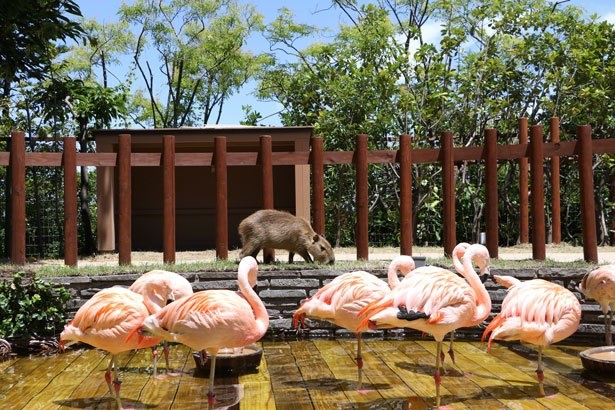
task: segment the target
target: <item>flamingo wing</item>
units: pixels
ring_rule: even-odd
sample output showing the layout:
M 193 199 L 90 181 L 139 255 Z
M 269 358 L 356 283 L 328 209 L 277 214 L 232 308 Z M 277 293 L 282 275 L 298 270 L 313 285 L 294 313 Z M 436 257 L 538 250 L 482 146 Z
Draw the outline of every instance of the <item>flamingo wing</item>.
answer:
M 434 334 L 446 333 L 455 328 L 465 326 L 471 319 L 476 308 L 476 294 L 464 279 L 444 269 L 432 267 L 422 267 L 416 269 L 401 281 L 400 285 L 394 289 L 382 300 L 373 302 L 364 308 L 359 314 L 362 318 L 361 326 L 374 328 L 401 327 L 408 327 Z
M 248 302 L 236 292 L 225 290 L 209 290 L 195 293 L 192 295 L 171 303 L 156 314 L 150 316 L 144 321 L 143 326 L 146 330 L 165 339 L 184 344 L 196 350 L 201 350 L 213 347 L 240 347 L 252 343 L 251 338 L 256 337 L 254 326 L 255 319 L 253 310 Z
M 130 337 L 134 329 L 150 314 L 143 302 L 142 296 L 121 287 L 113 287 L 99 291 L 79 309 L 74 318 L 65 328 L 61 335 L 61 340 L 72 341 L 80 341 L 113 353 L 118 353 L 127 350 L 150 347 L 161 341 L 157 338 L 147 337 Z
M 369 303 L 380 299 L 387 294 L 390 290 L 387 284 L 373 275 L 363 271 L 356 271 L 340 275 L 324 286 L 315 294 L 304 302 L 296 311 L 293 318 L 295 325 L 301 317 L 306 316 L 326 320 L 352 331 L 357 331 L 360 320 L 357 315 L 359 311 Z
M 506 297 L 503 301 L 501 311 L 488 326 L 483 333 L 483 340 L 491 333 L 489 344 L 495 339 L 504 340 L 519 340 L 537 345 L 543 346 L 560 341 L 574 333 L 578 327 L 580 321 L 581 311 L 580 305 L 574 294 L 561 286 L 541 279 L 535 279 L 524 282 L 520 282 L 511 286 Z

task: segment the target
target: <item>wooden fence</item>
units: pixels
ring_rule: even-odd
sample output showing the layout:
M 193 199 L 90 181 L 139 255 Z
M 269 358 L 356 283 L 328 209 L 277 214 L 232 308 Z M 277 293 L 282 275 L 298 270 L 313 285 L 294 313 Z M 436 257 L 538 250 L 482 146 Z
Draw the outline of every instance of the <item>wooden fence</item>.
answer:
M 519 144 L 498 146 L 496 129 L 485 129 L 485 145 L 474 147 L 453 147 L 453 133 L 442 131 L 439 149 L 413 149 L 411 136 L 402 134 L 398 150 L 368 150 L 368 135 L 356 135 L 355 151 L 324 151 L 321 137 L 312 138 L 310 152 L 272 152 L 271 137 L 261 135 L 259 152 L 226 152 L 226 136 L 215 137 L 213 153 L 175 153 L 175 136 L 164 135 L 161 153 L 131 153 L 131 135 L 120 133 L 118 153 L 77 153 L 75 138 L 65 137 L 63 153 L 26 152 L 24 132 L 11 133 L 11 152 L 0 152 L 0 166 L 11 167 L 11 263 L 23 266 L 26 262 L 26 205 L 25 171 L 27 166 L 61 166 L 64 170 L 64 215 L 65 265 L 77 266 L 77 183 L 76 166 L 115 166 L 119 176 L 118 248 L 120 264 L 131 264 L 131 166 L 162 166 L 163 172 L 163 263 L 175 263 L 175 166 L 214 166 L 216 179 L 216 254 L 219 259 L 228 259 L 227 166 L 259 165 L 262 170 L 263 208 L 273 208 L 273 165 L 311 165 L 313 227 L 317 232 L 324 233 L 324 165 L 353 164 L 356 171 L 356 237 L 357 259 L 368 259 L 368 165 L 376 163 L 400 163 L 400 253 L 412 255 L 412 164 L 440 163 L 442 167 L 443 215 L 443 246 L 445 255 L 450 255 L 456 243 L 455 222 L 455 161 L 482 161 L 485 167 L 486 245 L 492 257 L 498 258 L 498 185 L 497 174 L 498 160 L 518 160 L 520 168 L 520 236 L 523 243 L 529 242 L 529 220 L 532 220 L 531 238 L 533 259 L 546 259 L 544 172 L 544 158 L 551 158 L 551 175 L 553 231 L 553 242 L 560 242 L 559 199 L 559 157 L 576 156 L 578 160 L 583 236 L 583 256 L 586 261 L 598 263 L 593 176 L 593 154 L 615 153 L 615 139 L 592 140 L 590 125 L 577 126 L 575 141 L 559 142 L 559 119 L 551 119 L 550 142 L 544 142 L 542 125 L 529 126 L 526 117 L 519 120 Z M 529 204 L 528 181 L 532 186 L 531 204 Z M 528 162 L 531 170 L 528 179 Z

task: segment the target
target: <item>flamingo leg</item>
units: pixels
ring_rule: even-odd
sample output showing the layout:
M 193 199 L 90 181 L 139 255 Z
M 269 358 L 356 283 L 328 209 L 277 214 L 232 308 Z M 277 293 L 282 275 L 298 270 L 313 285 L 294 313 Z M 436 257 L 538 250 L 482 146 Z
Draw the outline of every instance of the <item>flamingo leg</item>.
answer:
M 208 399 L 208 403 L 210 408 L 213 408 L 215 401 L 214 385 L 215 369 L 216 357 L 216 353 L 211 353 L 210 356 L 211 356 L 210 371 L 209 380 Z
M 202 350 L 200 353 L 200 360 L 201 366 L 204 366 L 207 360 L 207 354 L 206 350 Z
M 114 356 L 112 354 L 109 364 L 105 373 L 105 380 L 107 384 L 109 391 L 110 395 L 112 396 L 114 395 L 114 391 L 112 387 L 112 383 L 111 372 L 112 372 Z
M 454 337 L 455 333 L 453 330 L 451 333 L 450 339 L 450 343 L 448 353 L 451 359 L 453 364 L 456 364 L 454 350 L 453 346 L 454 342 Z
M 434 377 L 436 389 L 436 408 L 439 408 L 441 400 L 440 395 L 441 375 L 440 371 L 442 363 L 442 359 L 441 358 L 443 354 L 442 347 L 442 341 L 437 341 L 436 365 L 435 370 Z
M 165 369 L 165 373 L 168 373 L 169 369 L 169 351 L 170 351 L 168 342 L 166 340 L 164 341 L 163 342 L 163 352 L 165 359 L 165 364 L 166 368 Z
M 153 364 L 153 378 L 155 379 L 157 376 L 157 367 L 158 353 L 157 346 L 152 346 L 152 350 Z
M 539 394 L 540 398 L 545 396 L 544 385 L 544 375 L 542 363 L 542 355 L 543 347 L 539 345 L 538 350 L 538 367 L 536 371 L 539 384 Z
M 608 346 L 612 346 L 612 336 L 611 329 L 613 317 L 613 311 L 611 308 L 607 314 L 605 314 L 605 337 L 606 345 Z
M 112 358 L 111 361 L 113 364 L 113 385 L 115 393 L 113 394 L 115 398 L 117 405 L 117 409 L 122 409 L 121 401 L 120 396 L 121 381 L 119 380 L 117 368 L 116 356 L 112 354 Z
M 358 381 L 357 390 L 360 390 L 362 386 L 362 370 L 363 366 L 362 351 L 362 340 L 361 333 L 357 333 L 356 335 L 357 339 L 357 353 L 356 360 L 358 372 Z

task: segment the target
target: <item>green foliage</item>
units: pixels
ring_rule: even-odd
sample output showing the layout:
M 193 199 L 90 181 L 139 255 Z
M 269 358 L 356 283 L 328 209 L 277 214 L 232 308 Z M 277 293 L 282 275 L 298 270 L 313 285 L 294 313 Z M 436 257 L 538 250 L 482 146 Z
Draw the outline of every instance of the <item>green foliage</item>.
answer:
M 136 71 L 145 84 L 146 89 L 135 103 L 140 103 L 136 108 L 137 117 L 144 119 L 144 125 L 155 127 L 178 127 L 197 124 L 218 123 L 225 101 L 255 75 L 268 60 L 267 55 L 255 55 L 243 49 L 250 35 L 262 28 L 262 16 L 250 5 L 241 5 L 236 1 L 209 0 L 163 1 L 139 0 L 129 5 L 123 4 L 120 9 L 121 22 L 136 30 L 137 38 L 131 50 Z M 152 75 L 152 65 L 161 71 L 162 77 Z M 151 55 L 158 57 L 158 62 L 151 62 Z M 160 94 L 167 96 L 160 98 Z
M 64 323 L 67 317 L 64 305 L 70 298 L 70 293 L 64 287 L 56 287 L 50 283 L 21 271 L 14 274 L 12 280 L 0 280 L 0 337 L 39 337 L 54 336 Z
M 295 62 L 280 61 L 262 77 L 259 96 L 280 102 L 284 108 L 282 118 L 285 125 L 313 125 L 328 150 L 353 150 L 355 134 L 369 134 L 370 149 L 393 149 L 400 134 L 412 134 L 414 148 L 437 148 L 439 132 L 452 131 L 457 147 L 482 145 L 485 128 L 497 128 L 499 144 L 518 143 L 518 117 L 528 116 L 531 124 L 546 122 L 553 116 L 561 117 L 562 139 L 574 138 L 574 125 L 591 122 L 595 138 L 611 136 L 615 130 L 613 83 L 615 79 L 615 54 L 610 46 L 615 40 L 613 24 L 583 19 L 579 9 L 543 0 L 447 0 L 435 1 L 413 0 L 408 2 L 376 2 L 334 1 L 350 20 L 328 44 L 314 43 L 301 48 L 302 41 L 314 35 L 316 29 L 294 23 L 289 11 L 282 11 L 267 33 L 273 49 L 295 57 Z M 414 242 L 435 244 L 441 242 L 442 212 L 440 166 L 417 164 L 413 170 Z M 459 240 L 477 241 L 479 233 L 484 230 L 484 168 L 464 162 L 457 164 L 457 235 Z M 353 185 L 354 173 L 337 166 L 335 171 L 326 173 L 325 187 L 327 220 L 327 234 L 342 244 L 352 242 L 355 210 Z M 398 225 L 398 197 L 395 184 L 385 182 L 397 180 L 396 167 L 370 166 L 369 187 L 370 231 L 393 232 Z M 518 241 L 518 163 L 499 164 L 499 209 L 502 222 L 500 243 L 511 245 Z M 578 214 L 578 188 L 575 170 L 563 165 L 562 176 L 566 184 L 562 192 L 571 193 L 562 204 L 566 211 L 565 239 L 577 242 L 580 230 Z M 601 178 L 602 198 L 607 189 L 606 178 Z M 439 29 L 439 36 L 428 36 L 435 26 Z M 609 204 L 604 201 L 604 216 L 610 211 Z
M 70 38 L 77 39 L 82 33 L 82 27 L 76 22 L 69 19 L 68 14 L 76 17 L 81 16 L 81 12 L 76 2 L 71 0 L 53 0 L 49 1 L 31 1 L 15 2 L 5 1 L 0 8 L 0 35 L 3 40 L 0 44 L 0 81 L 13 82 L 20 79 L 43 78 L 47 77 L 46 71 L 55 53 L 53 42 Z

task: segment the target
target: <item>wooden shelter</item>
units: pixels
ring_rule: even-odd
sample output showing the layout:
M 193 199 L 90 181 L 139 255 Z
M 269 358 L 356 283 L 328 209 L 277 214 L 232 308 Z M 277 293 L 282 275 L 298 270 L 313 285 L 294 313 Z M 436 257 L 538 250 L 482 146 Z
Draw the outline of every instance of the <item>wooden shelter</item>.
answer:
M 274 127 L 214 126 L 214 127 L 167 129 L 124 129 L 98 130 L 93 133 L 98 153 L 117 153 L 119 134 L 131 134 L 131 153 L 161 153 L 163 135 L 175 135 L 175 153 L 214 153 L 214 137 L 226 136 L 228 152 L 259 152 L 259 143 L 261 136 L 271 136 L 272 152 L 309 152 L 312 127 Z M 211 249 L 215 247 L 216 220 L 215 167 L 208 165 L 200 165 L 197 156 L 194 166 L 177 166 L 175 176 L 176 247 L 178 251 Z M 161 166 L 131 166 L 132 222 L 132 250 L 161 251 L 163 244 L 163 191 Z M 257 165 L 228 167 L 228 218 L 229 248 L 240 246 L 237 227 L 241 220 L 256 210 L 263 208 L 263 198 L 261 186 L 261 168 Z M 274 195 L 274 208 L 286 210 L 310 220 L 310 165 L 284 165 L 273 167 Z M 118 237 L 118 179 L 114 167 L 97 166 L 98 248 L 99 252 L 112 252 L 117 249 Z

